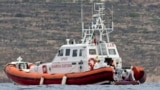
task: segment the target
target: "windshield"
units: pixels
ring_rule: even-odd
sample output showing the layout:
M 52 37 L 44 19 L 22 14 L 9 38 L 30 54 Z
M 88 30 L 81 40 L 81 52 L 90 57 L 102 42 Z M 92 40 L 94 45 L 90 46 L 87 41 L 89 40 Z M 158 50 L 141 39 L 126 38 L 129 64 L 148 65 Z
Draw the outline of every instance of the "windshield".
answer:
M 116 55 L 116 53 L 115 49 L 108 49 L 109 53 L 109 55 Z
M 96 55 L 96 49 L 89 49 L 89 54 L 92 55 Z

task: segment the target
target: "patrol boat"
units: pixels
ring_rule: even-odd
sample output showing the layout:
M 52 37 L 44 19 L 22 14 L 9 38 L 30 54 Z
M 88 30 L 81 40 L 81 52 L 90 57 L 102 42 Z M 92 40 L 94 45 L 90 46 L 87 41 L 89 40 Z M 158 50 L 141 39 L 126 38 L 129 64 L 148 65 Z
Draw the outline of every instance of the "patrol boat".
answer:
M 106 27 L 105 22 L 103 19 L 104 15 L 104 3 L 94 3 L 94 13 L 92 17 L 93 21 L 90 25 L 92 25 L 90 27 L 86 29 L 83 20 L 82 21 L 82 38 L 80 43 L 77 43 L 73 40 L 72 42 L 70 39 L 66 39 L 66 44 L 61 46 L 59 50 L 54 58 L 51 62 L 44 63 L 40 62 L 32 63 L 23 61 L 22 57 L 18 57 L 16 61 L 8 63 L 4 68 L 4 70 L 9 79 L 11 79 L 14 83 L 24 85 L 40 85 L 57 84 L 76 85 L 97 84 L 111 84 L 112 82 L 118 85 L 121 84 L 128 84 L 123 82 L 117 81 L 114 78 L 117 72 L 123 70 L 121 57 L 120 57 L 115 43 L 114 42 L 110 42 L 109 38 L 109 34 L 113 31 L 113 22 L 111 22 L 111 27 Z M 134 74 L 135 80 L 141 83 L 144 83 L 146 78 L 144 78 L 145 74 L 144 70 L 142 67 L 136 66 L 132 66 L 132 68 L 128 68 L 126 69 L 133 70 Z M 83 15 L 83 12 L 80 13 Z M 134 84 L 136 83 L 132 83 L 130 84 Z

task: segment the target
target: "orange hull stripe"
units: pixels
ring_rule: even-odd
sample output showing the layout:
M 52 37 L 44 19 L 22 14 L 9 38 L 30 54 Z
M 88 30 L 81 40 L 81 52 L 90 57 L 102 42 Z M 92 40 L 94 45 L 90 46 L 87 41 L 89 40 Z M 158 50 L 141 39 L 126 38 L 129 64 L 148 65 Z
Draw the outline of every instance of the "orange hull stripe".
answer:
M 63 73 L 49 74 L 42 74 L 34 72 L 26 72 L 22 70 L 17 69 L 14 65 L 8 65 L 5 67 L 5 71 L 10 74 L 18 77 L 32 78 L 35 79 L 33 78 L 37 79 L 43 77 L 46 79 L 51 79 L 49 78 L 55 79 L 59 79 L 63 78 L 64 74 L 65 76 L 66 74 L 67 78 L 72 78 L 81 77 L 85 76 L 92 75 L 103 72 L 112 72 L 113 74 L 113 69 L 110 67 L 106 67 L 94 70 L 83 72 L 69 73 Z

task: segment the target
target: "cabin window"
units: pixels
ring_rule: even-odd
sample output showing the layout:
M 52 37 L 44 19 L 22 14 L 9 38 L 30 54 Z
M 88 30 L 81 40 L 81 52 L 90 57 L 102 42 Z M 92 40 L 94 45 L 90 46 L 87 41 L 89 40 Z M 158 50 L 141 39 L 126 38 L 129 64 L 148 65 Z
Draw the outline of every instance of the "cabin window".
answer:
M 77 56 L 77 50 L 75 50 L 77 49 L 73 50 L 73 52 L 72 56 L 75 57 Z
M 70 56 L 70 49 L 66 49 L 65 57 L 66 56 Z
M 96 55 L 96 49 L 89 49 L 89 54 L 92 55 Z
M 116 55 L 116 53 L 115 49 L 108 49 L 110 55 Z
M 82 56 L 82 49 L 80 49 L 79 54 L 79 56 Z
M 63 49 L 59 50 L 59 52 L 58 56 L 63 56 Z

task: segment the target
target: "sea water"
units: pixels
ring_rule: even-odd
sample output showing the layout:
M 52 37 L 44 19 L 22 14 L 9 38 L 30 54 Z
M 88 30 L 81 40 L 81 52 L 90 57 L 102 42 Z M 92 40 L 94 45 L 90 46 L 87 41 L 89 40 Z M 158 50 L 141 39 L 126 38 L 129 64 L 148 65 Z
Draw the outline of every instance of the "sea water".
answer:
M 146 83 L 138 85 L 41 85 L 31 86 L 33 85 L 27 86 L 19 85 L 15 85 L 12 83 L 0 83 L 0 90 L 160 90 L 160 83 Z

